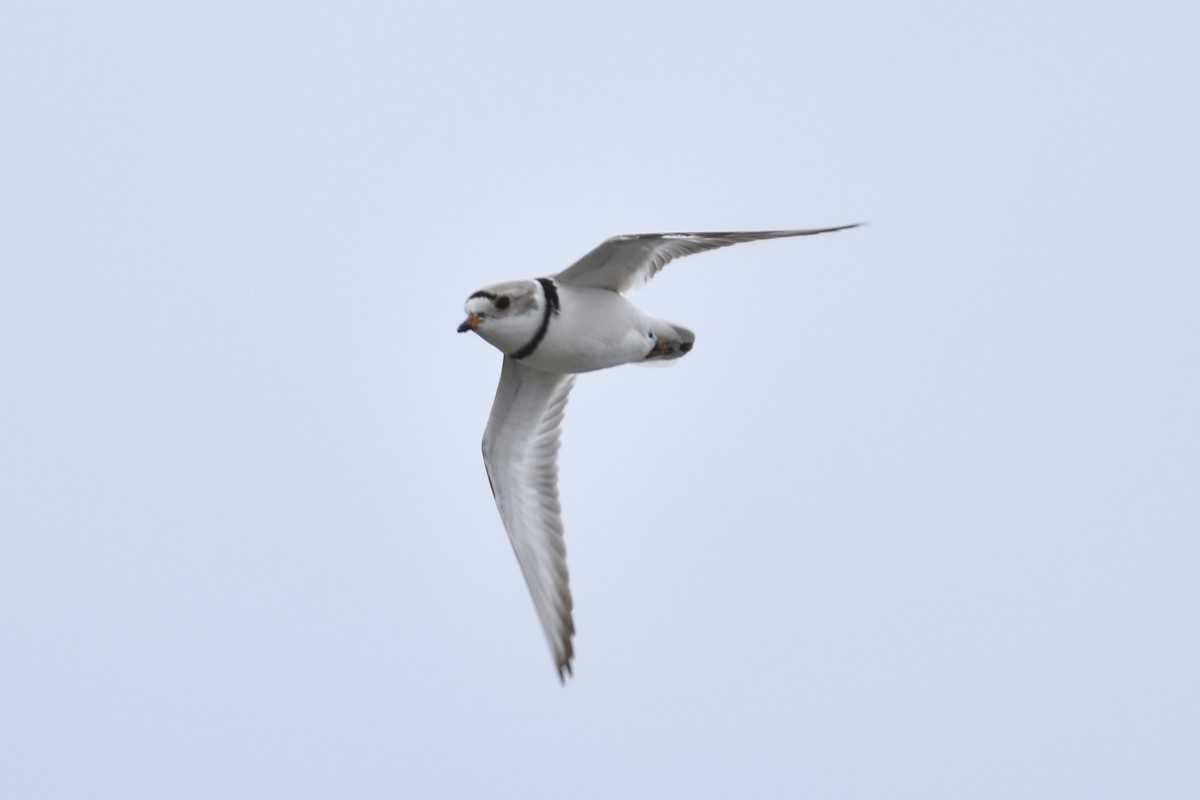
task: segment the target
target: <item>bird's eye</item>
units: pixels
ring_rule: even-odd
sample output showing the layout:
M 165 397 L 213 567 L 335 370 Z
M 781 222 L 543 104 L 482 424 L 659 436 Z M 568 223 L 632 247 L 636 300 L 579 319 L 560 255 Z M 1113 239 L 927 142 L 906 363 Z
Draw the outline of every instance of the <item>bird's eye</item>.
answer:
M 501 310 L 505 309 L 509 307 L 511 301 L 509 297 L 505 295 L 501 295 L 495 299 L 495 306 Z
M 651 340 L 657 340 L 657 336 L 655 332 L 654 331 L 650 331 L 648 335 Z

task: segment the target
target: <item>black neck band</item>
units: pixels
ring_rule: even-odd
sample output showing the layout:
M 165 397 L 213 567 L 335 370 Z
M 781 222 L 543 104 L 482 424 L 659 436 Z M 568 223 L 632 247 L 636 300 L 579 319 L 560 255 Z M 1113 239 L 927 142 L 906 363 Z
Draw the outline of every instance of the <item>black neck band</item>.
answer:
M 556 287 L 552 280 L 548 278 L 538 278 L 538 282 L 542 285 L 545 301 L 545 305 L 543 317 L 541 324 L 531 341 L 510 356 L 515 360 L 521 360 L 532 354 L 537 348 L 547 333 L 551 317 L 558 314 L 560 307 L 559 299 Z

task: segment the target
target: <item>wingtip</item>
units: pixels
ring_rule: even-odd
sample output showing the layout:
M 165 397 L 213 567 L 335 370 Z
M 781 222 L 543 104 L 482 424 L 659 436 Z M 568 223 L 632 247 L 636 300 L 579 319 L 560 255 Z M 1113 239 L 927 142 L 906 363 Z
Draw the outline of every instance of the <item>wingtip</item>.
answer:
M 866 220 L 837 226 L 831 228 L 821 229 L 817 231 L 818 233 L 837 232 L 848 230 L 866 226 L 868 223 Z

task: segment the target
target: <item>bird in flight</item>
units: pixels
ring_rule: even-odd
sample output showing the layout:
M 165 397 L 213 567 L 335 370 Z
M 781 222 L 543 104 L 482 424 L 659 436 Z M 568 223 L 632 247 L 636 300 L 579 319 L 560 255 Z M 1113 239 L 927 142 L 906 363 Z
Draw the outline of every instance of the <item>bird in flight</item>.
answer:
M 576 374 L 632 363 L 677 360 L 692 349 L 696 336 L 686 327 L 647 315 L 625 297 L 676 258 L 745 242 L 819 234 L 855 228 L 858 224 L 800 230 L 638 234 L 611 237 L 555 276 L 499 283 L 472 293 L 465 302 L 466 318 L 458 328 L 459 333 L 473 331 L 504 354 L 499 384 L 482 442 L 483 460 L 497 507 L 528 586 L 561 682 L 572 672 L 574 626 L 557 481 L 557 455 L 565 406 Z

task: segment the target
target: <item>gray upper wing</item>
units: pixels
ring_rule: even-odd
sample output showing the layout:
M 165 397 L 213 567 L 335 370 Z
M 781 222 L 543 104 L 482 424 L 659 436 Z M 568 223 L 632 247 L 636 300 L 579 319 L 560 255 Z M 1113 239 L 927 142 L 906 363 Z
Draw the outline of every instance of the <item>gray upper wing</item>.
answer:
M 568 268 L 554 276 L 556 281 L 564 285 L 610 289 L 625 294 L 648 281 L 670 261 L 688 255 L 740 243 L 760 240 L 812 235 L 857 227 L 860 223 L 832 227 L 795 230 L 739 232 L 660 233 L 625 235 L 609 238 Z

